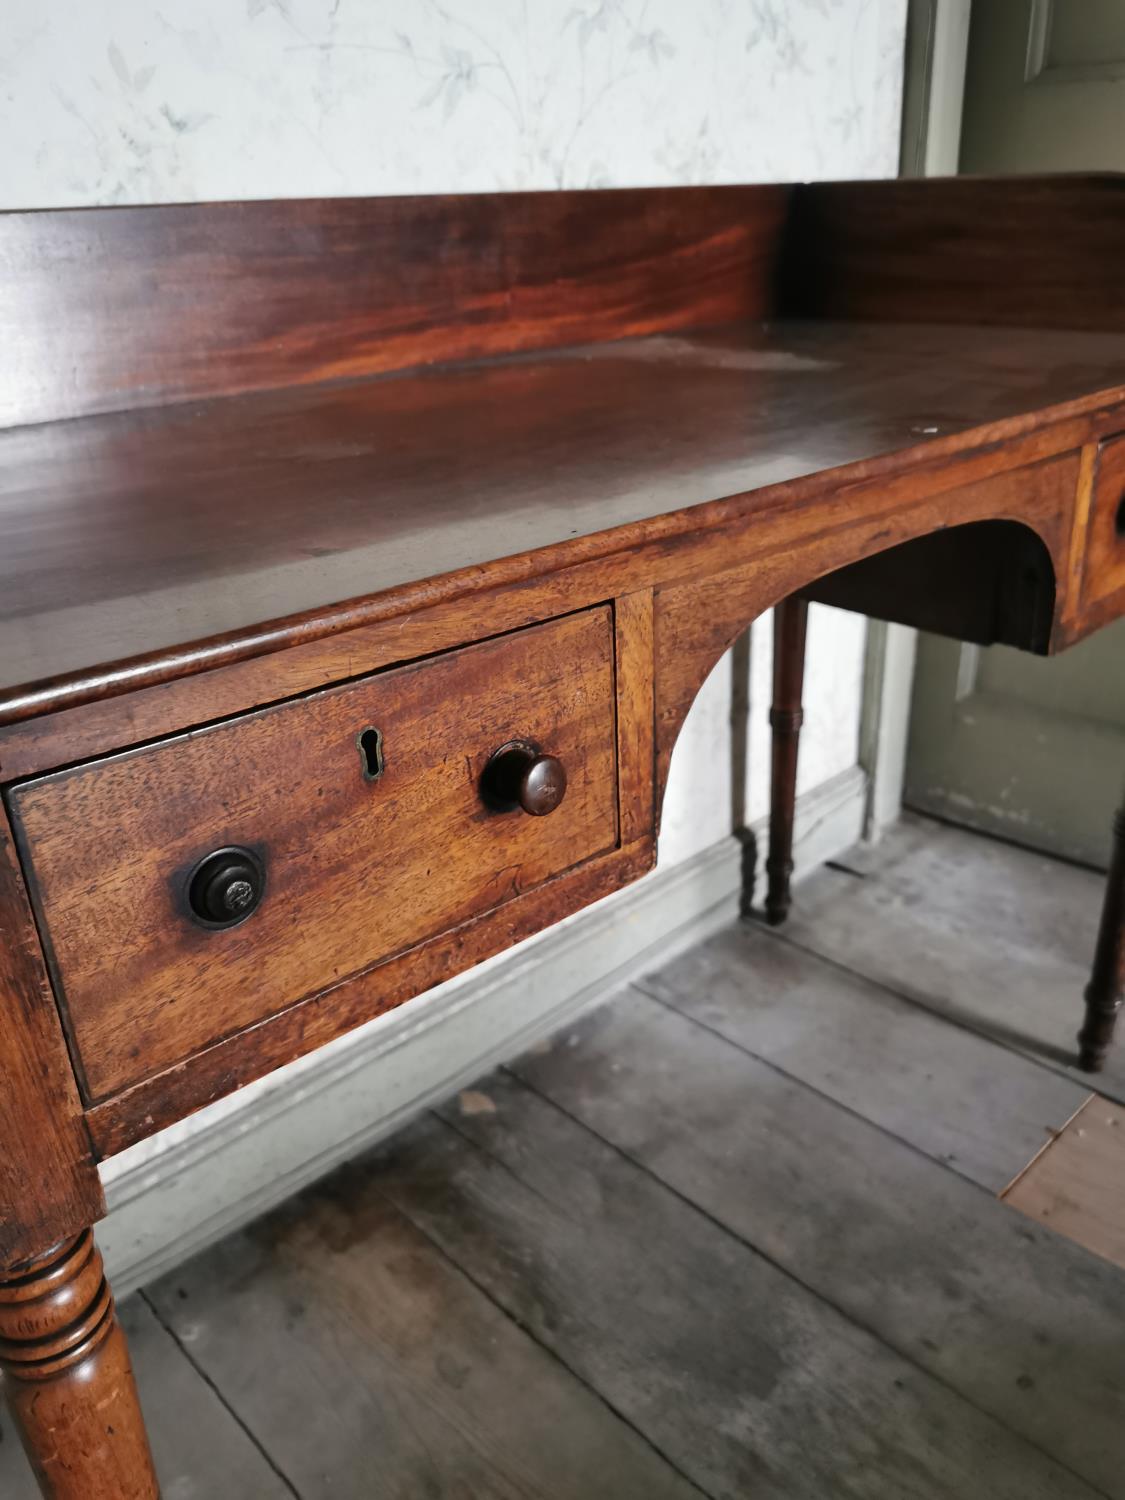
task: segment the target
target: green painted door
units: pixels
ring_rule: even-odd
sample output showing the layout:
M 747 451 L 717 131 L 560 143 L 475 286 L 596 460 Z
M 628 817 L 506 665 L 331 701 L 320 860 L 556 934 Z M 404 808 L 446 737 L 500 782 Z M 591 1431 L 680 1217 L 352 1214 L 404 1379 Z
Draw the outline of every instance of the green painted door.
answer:
M 1108 861 L 1111 815 L 1119 799 L 1125 763 L 1125 625 L 1124 620 L 1058 657 L 1045 660 L 1000 647 L 981 649 L 923 635 L 919 641 L 905 782 L 906 804 L 1025 844 L 1102 866 Z M 962 172 L 984 174 L 1104 169 L 1125 171 L 1125 0 L 976 0 L 972 8 L 959 166 Z

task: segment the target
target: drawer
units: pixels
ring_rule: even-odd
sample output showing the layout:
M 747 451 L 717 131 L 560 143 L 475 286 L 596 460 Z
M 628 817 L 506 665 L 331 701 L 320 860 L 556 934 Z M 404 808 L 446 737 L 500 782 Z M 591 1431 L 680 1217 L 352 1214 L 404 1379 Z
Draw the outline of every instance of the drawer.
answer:
M 495 906 L 617 844 L 613 638 L 611 610 L 599 607 L 13 787 L 8 796 L 75 1057 L 90 1101 L 103 1099 L 296 1002 Z M 533 815 L 489 792 L 485 770 L 494 751 L 516 740 L 559 759 L 567 776 L 565 796 L 547 815 Z
M 1094 604 L 1125 589 L 1125 436 L 1118 436 L 1101 442 L 1098 452 L 1090 514 L 1083 579 L 1083 603 Z

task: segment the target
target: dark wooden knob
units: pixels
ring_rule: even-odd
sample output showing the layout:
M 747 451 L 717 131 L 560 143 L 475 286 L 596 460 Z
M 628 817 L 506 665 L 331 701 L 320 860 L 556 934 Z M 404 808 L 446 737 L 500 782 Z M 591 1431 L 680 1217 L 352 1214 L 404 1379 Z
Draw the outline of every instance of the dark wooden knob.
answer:
M 567 775 L 562 762 L 555 756 L 543 753 L 531 742 L 513 741 L 500 748 L 491 756 L 483 775 L 483 789 L 486 801 L 496 810 L 507 811 L 519 807 L 532 816 L 544 816 L 554 811 L 562 801 L 567 787 Z
M 204 925 L 212 927 L 227 927 L 236 925 L 250 916 L 260 903 L 265 887 L 265 871 L 260 859 L 250 850 L 238 846 L 213 851 L 197 865 L 189 880 L 188 899 L 194 918 Z

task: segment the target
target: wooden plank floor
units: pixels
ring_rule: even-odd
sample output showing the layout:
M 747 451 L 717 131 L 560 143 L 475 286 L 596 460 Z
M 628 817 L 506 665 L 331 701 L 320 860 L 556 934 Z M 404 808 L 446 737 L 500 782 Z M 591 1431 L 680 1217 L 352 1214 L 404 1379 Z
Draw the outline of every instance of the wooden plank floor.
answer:
M 1075 1035 L 1082 1015 L 1074 1000 L 1087 983 L 1105 882 L 1095 873 L 927 819 L 911 817 L 876 850 L 863 850 L 815 873 L 803 887 L 785 939 L 878 982 L 918 1004 L 1056 1069 L 1085 1086 L 1089 1080 L 1075 1068 Z M 1125 1104 L 1125 1047 L 1117 1047 L 1097 1080 L 1098 1091 Z
M 1012 1207 L 1089 1248 L 1125 1270 L 1125 1110 L 1098 1094 L 1091 1096 L 1062 1131 L 1044 1148 L 1003 1194 L 1004 1200 Z
M 148 1288 L 125 1307 L 167 1499 L 640 1500 L 702 1496 L 866 1500 L 1125 1500 L 1125 1270 L 1051 1227 L 1073 1182 L 1100 1203 L 1100 1173 L 1120 1174 L 1124 1122 L 1093 1144 L 1075 1132 L 1091 1113 L 1087 1083 L 1066 1064 L 1101 894 L 1097 877 L 937 824 L 913 819 L 886 842 L 801 886 L 789 929 L 733 926 L 263 1220 Z M 33 1500 L 30 1483 L 6 1423 L 0 1448 L 0 1496 Z M 998 1196 L 1015 1177 L 1032 1204 L 1019 1212 Z M 1120 1056 L 1110 1086 L 1125 1084 Z

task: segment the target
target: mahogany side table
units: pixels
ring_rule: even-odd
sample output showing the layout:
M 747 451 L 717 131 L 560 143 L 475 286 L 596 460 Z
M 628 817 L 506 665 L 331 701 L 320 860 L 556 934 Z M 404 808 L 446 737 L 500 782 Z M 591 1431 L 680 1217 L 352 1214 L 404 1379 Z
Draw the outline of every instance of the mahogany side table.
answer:
M 104 1212 L 97 1162 L 641 875 L 653 865 L 662 795 L 678 730 L 710 667 L 752 619 L 781 600 L 821 585 L 849 608 L 970 639 L 1054 652 L 1125 613 L 1125 196 L 1118 177 L 1058 177 L 118 208 L 0 215 L 0 1033 L 0 1367 L 43 1494 L 59 1500 L 151 1500 L 158 1492 L 126 1348 L 90 1229 Z M 1106 919 L 1106 965 L 1120 964 L 1121 904 Z

